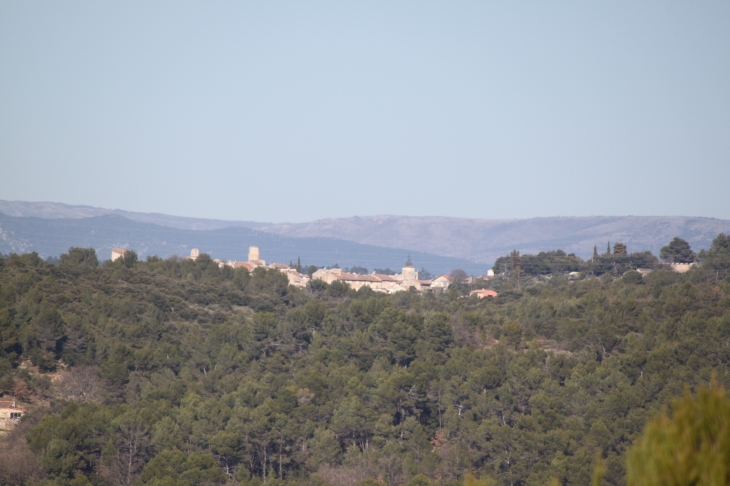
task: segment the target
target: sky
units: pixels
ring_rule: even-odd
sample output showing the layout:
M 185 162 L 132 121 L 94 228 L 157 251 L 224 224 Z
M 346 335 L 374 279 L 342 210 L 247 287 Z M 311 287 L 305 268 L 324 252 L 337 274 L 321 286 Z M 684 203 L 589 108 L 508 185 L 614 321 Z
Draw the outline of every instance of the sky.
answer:
M 284 2 L 158 2 L 49 2 L 0 0 L 0 199 L 55 202 L 196 217 L 295 223 L 323 218 L 374 215 L 432 215 L 490 219 L 601 215 L 680 215 L 730 218 L 730 2 L 628 1 L 600 2 Z

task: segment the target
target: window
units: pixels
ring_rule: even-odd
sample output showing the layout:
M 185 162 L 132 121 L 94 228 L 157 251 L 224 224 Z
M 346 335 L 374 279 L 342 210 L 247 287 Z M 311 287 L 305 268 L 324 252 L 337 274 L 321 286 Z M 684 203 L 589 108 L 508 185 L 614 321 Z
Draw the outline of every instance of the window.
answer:
M 16 418 L 20 418 L 22 414 L 23 413 L 17 412 L 11 412 L 10 414 L 10 418 L 12 419 Z

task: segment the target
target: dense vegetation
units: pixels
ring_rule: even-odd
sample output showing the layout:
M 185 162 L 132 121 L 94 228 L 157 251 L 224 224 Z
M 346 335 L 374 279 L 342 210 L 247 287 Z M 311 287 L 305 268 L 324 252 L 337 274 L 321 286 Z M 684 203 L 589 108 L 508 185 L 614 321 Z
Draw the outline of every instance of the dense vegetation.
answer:
M 540 276 L 562 274 L 577 272 L 594 276 L 608 274 L 618 277 L 630 270 L 643 269 L 652 270 L 661 266 L 662 262 L 648 251 L 629 253 L 624 243 L 616 242 L 612 250 L 609 242 L 605 253 L 600 254 L 595 246 L 591 259 L 584 260 L 574 254 L 567 254 L 561 250 L 541 252 L 536 255 L 522 254 L 516 250 L 497 259 L 493 268 L 494 274 L 517 278 L 523 276 Z M 699 254 L 694 253 L 686 240 L 676 237 L 666 246 L 660 249 L 660 258 L 667 264 L 679 263 L 677 264 L 705 263 L 717 272 L 726 273 L 730 267 L 730 235 L 721 234 L 713 240 L 710 251 L 701 250 Z
M 153 259 L 141 262 L 133 255 L 99 266 L 93 250 L 73 249 L 55 266 L 32 254 L 0 258 L 0 391 L 31 404 L 31 412 L 4 441 L 0 462 L 0 484 L 113 484 L 178 485 L 240 483 L 335 485 L 457 483 L 469 474 L 501 484 L 589 484 L 597 450 L 605 467 L 604 484 L 626 484 L 625 452 L 662 405 L 681 395 L 685 383 L 694 389 L 715 371 L 720 385 L 730 384 L 730 284 L 720 236 L 702 265 L 682 275 L 660 268 L 643 278 L 614 278 L 611 274 L 572 282 L 557 276 L 544 283 L 493 280 L 500 296 L 492 300 L 467 297 L 469 286 L 454 286 L 441 295 L 381 294 L 318 282 L 306 289 L 289 288 L 285 275 L 275 271 L 218 268 L 206 255 L 194 262 Z

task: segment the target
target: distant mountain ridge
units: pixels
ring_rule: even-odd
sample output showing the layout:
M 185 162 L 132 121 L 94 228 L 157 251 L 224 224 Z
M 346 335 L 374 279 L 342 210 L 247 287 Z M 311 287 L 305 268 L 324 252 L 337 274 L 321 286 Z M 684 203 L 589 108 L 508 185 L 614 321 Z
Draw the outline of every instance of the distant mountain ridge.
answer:
M 516 249 L 524 253 L 561 249 L 588 259 L 596 245 L 600 253 L 605 252 L 607 242 L 621 241 L 626 244 L 630 252 L 650 250 L 655 254 L 675 236 L 685 238 L 695 250 L 710 247 L 712 239 L 722 232 L 730 234 L 730 220 L 696 217 L 672 216 L 622 216 L 552 217 L 512 220 L 497 220 L 444 217 L 421 217 L 384 215 L 374 216 L 324 219 L 305 223 L 270 223 L 192 218 L 152 213 L 140 213 L 55 203 L 40 203 L 13 201 L 0 201 L 0 212 L 16 217 L 30 217 L 50 219 L 74 219 L 108 215 L 117 215 L 137 222 L 184 230 L 211 231 L 234 227 L 251 229 L 267 235 L 297 239 L 323 238 L 395 250 L 441 256 L 462 261 L 462 267 L 475 264 L 477 269 L 492 265 L 496 258 Z M 382 265 L 372 262 L 362 265 L 369 268 Z M 309 243 L 303 243 L 303 248 L 309 248 Z
M 48 219 L 75 219 L 111 215 L 121 216 L 134 221 L 149 223 L 180 229 L 199 230 L 211 230 L 229 227 L 241 227 L 254 229 L 272 224 L 249 221 L 233 221 L 175 216 L 157 213 L 146 213 L 134 212 L 116 209 L 107 209 L 81 205 L 70 205 L 61 203 L 43 202 L 5 201 L 0 199 L 0 213 L 15 217 L 32 217 Z
M 309 223 L 279 224 L 262 227 L 262 231 L 296 237 L 328 236 L 366 244 L 386 246 L 396 248 L 408 248 L 430 253 L 461 258 L 488 264 L 515 249 L 527 254 L 559 249 L 587 258 L 591 256 L 595 244 L 601 253 L 605 252 L 607 242 L 621 241 L 628 246 L 629 251 L 651 251 L 655 254 L 675 236 L 685 238 L 695 249 L 710 248 L 712 239 L 722 232 L 730 232 L 730 221 L 697 217 L 629 216 L 552 217 L 517 220 L 489 220 L 441 217 L 369 216 L 320 220 Z
M 424 267 L 434 273 L 447 273 L 457 267 L 476 274 L 485 273 L 487 267 L 466 260 L 427 254 L 421 252 L 365 245 L 344 240 L 325 237 L 304 238 L 288 237 L 241 227 L 230 227 L 212 230 L 194 230 L 174 228 L 135 221 L 113 214 L 87 218 L 64 218 L 54 219 L 8 216 L 0 212 L 0 250 L 3 254 L 37 252 L 43 257 L 57 256 L 68 251 L 70 246 L 95 248 L 100 260 L 110 259 L 112 248 L 118 247 L 136 251 L 141 258 L 151 255 L 167 258 L 172 255 L 188 256 L 192 247 L 221 260 L 247 261 L 249 246 L 260 246 L 262 258 L 271 263 L 283 263 L 296 262 L 299 256 L 303 264 L 320 266 L 338 264 L 342 267 L 363 266 L 369 269 L 382 268 L 401 269 L 409 254 L 418 268 Z

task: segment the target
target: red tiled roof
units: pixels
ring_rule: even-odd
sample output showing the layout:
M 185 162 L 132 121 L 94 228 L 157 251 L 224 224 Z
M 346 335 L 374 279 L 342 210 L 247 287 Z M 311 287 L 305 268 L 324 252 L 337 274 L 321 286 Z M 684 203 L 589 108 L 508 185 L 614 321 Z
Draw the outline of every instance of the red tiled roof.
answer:
M 477 289 L 479 290 L 474 290 L 470 292 L 470 295 L 476 295 L 480 298 L 489 297 L 497 297 L 498 295 L 496 291 L 488 289 Z
M 16 401 L 16 407 L 13 407 L 13 402 L 14 401 L 11 400 L 7 401 L 0 401 L 0 409 L 10 409 L 17 410 L 23 412 L 27 410 L 23 407 L 18 405 Z
M 249 270 L 253 270 L 254 266 L 247 262 L 233 262 L 232 265 L 235 268 L 245 268 Z
M 371 275 L 363 275 L 347 273 L 342 273 L 334 275 L 337 280 L 348 281 L 356 281 L 377 282 L 381 280 Z
M 309 275 L 302 274 L 296 271 L 297 270 L 289 267 L 288 267 L 284 270 L 287 270 L 283 273 L 290 275 L 293 275 L 297 277 L 305 277 L 309 278 Z

